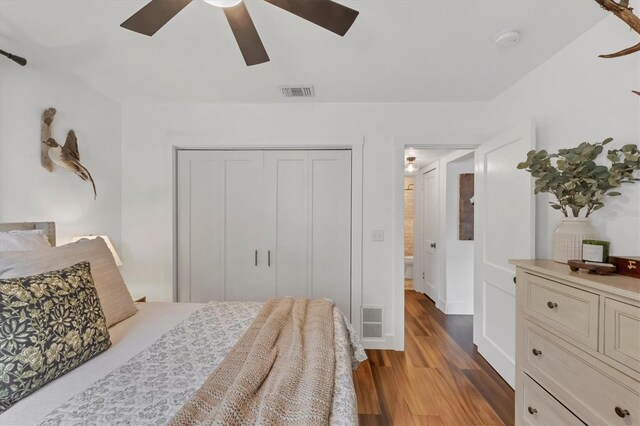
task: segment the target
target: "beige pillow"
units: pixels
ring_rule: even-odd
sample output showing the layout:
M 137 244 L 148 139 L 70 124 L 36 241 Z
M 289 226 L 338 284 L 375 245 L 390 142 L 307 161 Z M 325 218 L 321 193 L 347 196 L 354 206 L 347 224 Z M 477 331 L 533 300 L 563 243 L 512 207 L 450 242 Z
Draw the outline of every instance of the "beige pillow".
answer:
M 107 328 L 133 315 L 138 311 L 116 265 L 112 255 L 104 240 L 100 238 L 92 240 L 83 240 L 61 246 L 26 252 L 4 252 L 0 254 L 0 278 L 15 278 L 29 276 L 62 269 L 83 261 L 89 261 L 91 266 L 91 272 L 106 320 Z

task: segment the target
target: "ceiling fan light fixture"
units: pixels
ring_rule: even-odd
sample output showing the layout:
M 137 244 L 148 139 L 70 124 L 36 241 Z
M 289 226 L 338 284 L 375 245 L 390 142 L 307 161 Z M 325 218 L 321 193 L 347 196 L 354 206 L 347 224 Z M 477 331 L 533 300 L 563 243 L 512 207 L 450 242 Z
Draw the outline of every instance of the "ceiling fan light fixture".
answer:
M 207 3 L 211 5 L 219 7 L 224 8 L 232 7 L 238 5 L 243 0 L 203 0 Z

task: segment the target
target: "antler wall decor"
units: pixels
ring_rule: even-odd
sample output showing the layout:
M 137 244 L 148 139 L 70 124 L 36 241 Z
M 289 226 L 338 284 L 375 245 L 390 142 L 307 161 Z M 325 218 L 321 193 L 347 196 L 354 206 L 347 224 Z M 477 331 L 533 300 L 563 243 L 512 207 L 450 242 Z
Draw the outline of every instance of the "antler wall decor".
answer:
M 640 18 L 633 13 L 633 9 L 629 4 L 629 0 L 621 0 L 617 2 L 614 0 L 595 0 L 602 8 L 612 13 L 630 26 L 635 31 L 640 35 Z M 609 54 L 599 55 L 602 58 L 615 58 L 628 55 L 636 52 L 640 52 L 640 42 L 633 46 L 614 53 Z M 634 93 L 640 96 L 640 91 L 631 91 Z

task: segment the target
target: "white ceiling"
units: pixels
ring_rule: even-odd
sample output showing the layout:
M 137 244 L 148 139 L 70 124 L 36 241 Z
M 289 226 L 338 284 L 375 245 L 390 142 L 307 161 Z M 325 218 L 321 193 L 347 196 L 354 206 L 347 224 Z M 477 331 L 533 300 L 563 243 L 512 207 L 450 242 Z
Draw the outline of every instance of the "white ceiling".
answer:
M 145 4 L 146 0 L 0 0 L 0 48 L 28 58 L 29 66 L 50 69 L 68 75 L 108 96 L 123 102 L 304 102 L 309 100 L 283 99 L 277 86 L 293 84 L 314 84 L 316 89 L 315 102 L 487 101 L 493 98 L 607 15 L 593 0 L 341 0 L 361 13 L 348 34 L 342 38 L 260 0 L 245 0 L 272 62 L 251 67 L 245 66 L 222 10 L 196 0 L 151 38 L 122 29 L 118 25 Z M 497 33 L 510 29 L 521 30 L 522 40 L 514 49 L 498 50 L 492 42 Z M 15 66 L 5 60 L 1 66 Z

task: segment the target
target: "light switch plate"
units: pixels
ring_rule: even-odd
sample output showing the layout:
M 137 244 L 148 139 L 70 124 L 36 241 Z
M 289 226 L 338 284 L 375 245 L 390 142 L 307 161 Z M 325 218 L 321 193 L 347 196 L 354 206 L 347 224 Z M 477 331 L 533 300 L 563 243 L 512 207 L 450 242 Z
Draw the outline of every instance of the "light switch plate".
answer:
M 384 241 L 384 230 L 373 230 L 372 233 L 372 241 Z

